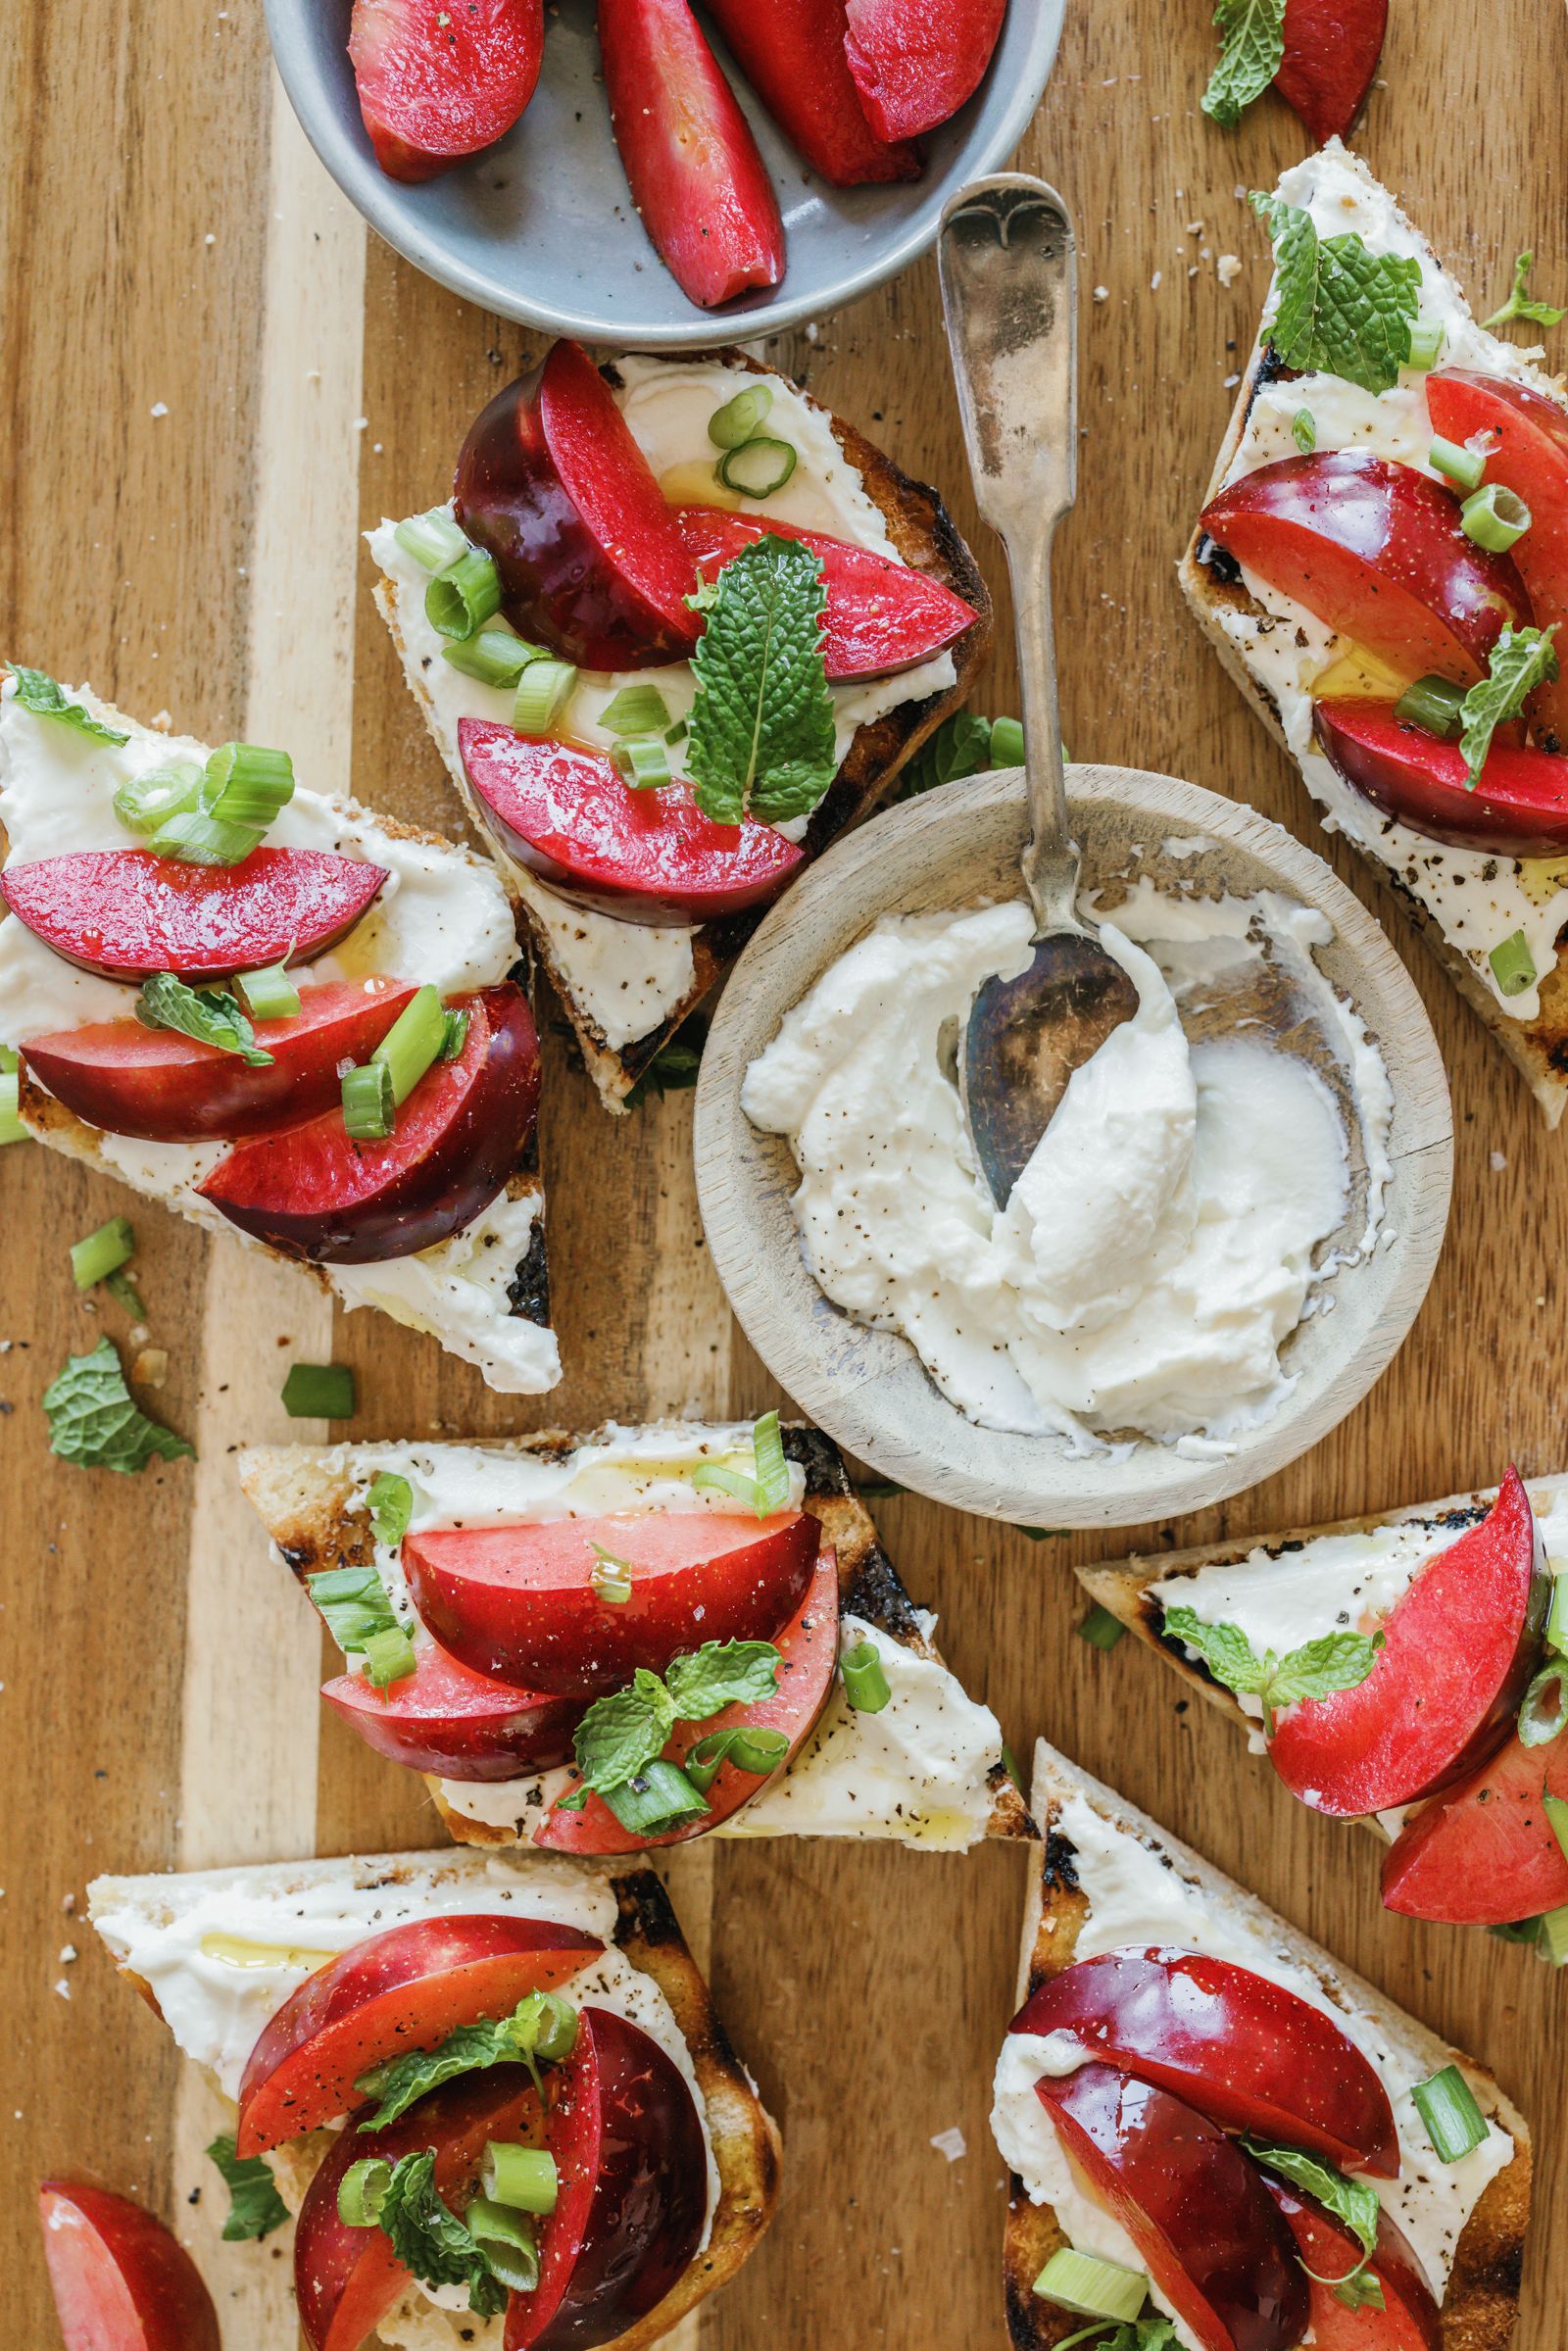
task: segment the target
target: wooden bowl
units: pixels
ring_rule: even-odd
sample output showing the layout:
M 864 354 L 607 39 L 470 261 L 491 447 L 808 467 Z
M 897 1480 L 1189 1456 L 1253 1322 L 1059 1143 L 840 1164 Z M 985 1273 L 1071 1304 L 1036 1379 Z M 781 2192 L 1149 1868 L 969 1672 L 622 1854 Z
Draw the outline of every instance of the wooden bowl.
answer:
M 714 1015 L 704 1053 L 694 1117 L 697 1186 L 708 1242 L 735 1314 L 766 1366 L 794 1400 L 839 1443 L 891 1480 L 953 1507 L 1020 1524 L 1130 1526 L 1189 1513 L 1237 1494 L 1309 1448 L 1365 1396 L 1406 1336 L 1437 1264 L 1453 1178 L 1451 1112 L 1444 1067 L 1418 993 L 1378 924 L 1315 853 L 1250 808 L 1160 773 L 1086 764 L 1069 769 L 1069 791 L 1087 886 L 1104 888 L 1125 872 L 1245 896 L 1274 888 L 1327 915 L 1335 935 L 1315 955 L 1320 970 L 1354 1006 L 1381 1050 L 1393 1090 L 1392 1165 L 1381 1237 L 1368 1258 L 1340 1268 L 1323 1294 L 1333 1308 L 1308 1314 L 1281 1351 L 1295 1385 L 1278 1409 L 1220 1457 L 1197 1457 L 1144 1437 L 1085 1455 L 1058 1439 L 979 1427 L 943 1396 L 903 1336 L 859 1325 L 826 1299 L 805 1262 L 790 1200 L 798 1176 L 787 1140 L 753 1128 L 739 1102 L 746 1068 L 820 974 L 885 912 L 932 912 L 1015 897 L 1026 820 L 1021 771 L 992 771 L 896 807 L 842 840 L 812 865 L 765 918 L 734 968 Z M 1351 1131 L 1352 1192 L 1365 1181 L 1357 1132 Z

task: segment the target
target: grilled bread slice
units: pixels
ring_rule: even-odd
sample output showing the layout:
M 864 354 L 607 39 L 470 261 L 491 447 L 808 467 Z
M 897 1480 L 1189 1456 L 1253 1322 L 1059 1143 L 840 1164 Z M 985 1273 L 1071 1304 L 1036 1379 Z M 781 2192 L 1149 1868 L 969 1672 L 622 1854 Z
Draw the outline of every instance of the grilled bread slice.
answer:
M 1370 2036 L 1410 2082 L 1426 2079 L 1449 2064 L 1458 2065 L 1485 2117 L 1512 2141 L 1513 2151 L 1488 2180 L 1461 2226 L 1442 2301 L 1444 2351 L 1505 2351 L 1516 2322 L 1523 2247 L 1529 2214 L 1532 2162 L 1528 2125 L 1487 2070 L 1446 2044 L 1368 1983 L 1344 1969 L 1322 1948 L 1103 1785 L 1041 1740 L 1036 1749 L 1030 1801 L 1044 1833 L 1042 1856 L 1025 1916 L 1018 2001 L 1070 1965 L 1094 1911 L 1070 1830 L 1074 1818 L 1140 1845 L 1169 1872 L 1184 1897 L 1223 1921 L 1229 1956 L 1238 1941 L 1309 1983 L 1330 2008 L 1356 2022 L 1364 2045 Z M 1047 2351 L 1077 2331 L 1084 2322 L 1033 2292 L 1034 2283 L 1051 2255 L 1069 2241 L 1051 2202 L 1032 2203 L 1023 2181 L 1012 2174 L 1004 2237 L 1006 2318 L 1014 2351 Z
M 379 1458 L 377 1446 L 299 1447 L 256 1447 L 239 1455 L 240 1482 L 283 1562 L 301 1579 L 324 1569 L 369 1564 L 374 1554 L 373 1528 L 362 1495 Z M 870 1515 L 853 1490 L 837 1447 L 815 1428 L 798 1424 L 783 1430 L 786 1456 L 805 1473 L 805 1504 L 836 1550 L 842 1606 L 915 1657 L 940 1665 L 927 1618 L 914 1606 L 880 1543 Z M 522 1455 L 545 1461 L 564 1459 L 580 1447 L 610 1438 L 632 1441 L 652 1455 L 674 1435 L 692 1436 L 691 1425 L 629 1431 L 621 1427 L 583 1438 L 557 1433 L 486 1443 L 481 1449 L 492 1456 Z M 995 1756 L 984 1776 L 991 1806 L 982 1834 L 1027 1839 L 1036 1834 L 1021 1794 L 1004 1762 L 999 1732 Z M 936 1791 L 928 1791 L 925 1814 L 909 1813 L 863 1832 L 951 1846 L 973 1834 L 956 1804 L 948 1819 Z M 438 1779 L 425 1780 L 450 1834 L 462 1843 L 512 1846 L 519 1844 L 518 1823 L 499 1827 L 458 1811 Z M 800 1834 L 812 1834 L 808 1771 L 797 1781 L 801 1805 Z M 775 1785 L 785 1788 L 799 1767 L 809 1765 L 818 1732 Z M 745 1833 L 745 1808 L 736 1824 Z
M 644 931 L 582 911 L 523 870 L 508 871 L 528 918 L 536 951 L 569 1016 L 589 1070 L 607 1109 L 621 1111 L 661 1048 L 722 975 L 761 917 L 756 908 L 689 931 Z M 941 582 L 974 608 L 976 619 L 949 649 L 953 681 L 895 705 L 858 726 L 829 790 L 810 817 L 803 845 L 811 856 L 875 808 L 902 767 L 950 713 L 969 698 L 992 639 L 991 600 L 974 559 L 935 490 L 907 476 L 858 429 L 733 346 L 706 357 L 705 364 L 775 379 L 826 420 L 843 458 L 883 518 L 892 543 L 905 563 Z M 373 590 L 413 692 L 464 805 L 481 839 L 488 841 L 458 750 L 455 726 L 442 718 L 428 681 L 433 656 L 416 649 L 407 587 L 384 569 Z M 648 970 L 637 973 L 625 1017 L 572 976 L 585 946 L 604 924 L 647 948 Z M 618 382 L 613 365 L 606 365 L 609 380 Z
M 773 2217 L 780 2186 L 780 2133 L 731 2045 L 662 1884 L 650 1869 L 634 1869 L 614 1875 L 578 1864 L 535 1862 L 564 1879 L 609 1887 L 617 1905 L 612 1941 L 627 1962 L 659 1986 L 683 2039 L 704 2100 L 720 2189 L 708 2244 L 656 2308 L 613 2339 L 607 2351 L 643 2351 L 738 2272 Z M 189 1902 L 221 1891 L 226 1880 L 253 1893 L 316 1895 L 340 1881 L 345 1886 L 428 1889 L 430 1912 L 440 1914 L 442 1893 L 502 1886 L 505 1864 L 477 1853 L 377 1855 L 141 1878 L 101 1877 L 88 1887 L 89 1914 L 122 1973 L 157 2014 L 164 2014 L 152 1984 L 127 1962 L 137 1932 L 176 1922 Z M 454 2351 L 477 2338 L 473 2320 L 439 2311 L 413 2293 L 387 2318 L 374 2339 L 410 2351 Z M 287 2144 L 270 2160 L 285 2201 L 296 2211 L 334 2134 L 323 2130 Z M 486 2330 L 499 2342 L 499 2322 Z
M 1568 1094 L 1568 863 L 1513 860 L 1447 849 L 1392 823 L 1342 781 L 1312 740 L 1299 695 L 1281 690 L 1280 659 L 1297 645 L 1289 616 L 1254 597 L 1236 563 L 1198 526 L 1179 563 L 1184 596 L 1221 663 L 1274 740 L 1295 759 L 1328 824 L 1348 838 L 1396 896 L 1454 984 L 1527 1080 L 1549 1126 L 1560 1123 Z M 1280 193 L 1295 205 L 1310 205 L 1324 229 L 1355 229 L 1372 249 L 1415 256 L 1423 270 L 1422 311 L 1449 320 L 1464 349 L 1439 364 L 1478 367 L 1526 384 L 1568 408 L 1561 381 L 1543 374 L 1519 347 L 1492 337 L 1474 323 L 1464 295 L 1424 238 L 1361 161 L 1336 139 L 1282 179 Z M 1274 385 L 1295 381 L 1259 334 L 1243 371 L 1234 407 L 1204 498 L 1205 506 L 1233 474 L 1258 406 Z M 1520 910 L 1541 926 L 1540 986 L 1511 1004 L 1492 982 L 1487 950 L 1510 934 Z M 1355 410 L 1353 447 L 1377 446 L 1369 432 L 1370 395 Z M 1477 910 L 1465 913 L 1461 890 L 1443 889 L 1441 877 L 1466 872 Z M 1316 650 L 1313 623 L 1299 643 L 1309 668 Z M 1339 444 L 1315 418 L 1319 448 Z M 1489 909 L 1504 903 L 1512 909 L 1498 920 Z M 1288 440 L 1270 454 L 1294 455 Z M 1352 391 L 1336 381 L 1335 399 Z

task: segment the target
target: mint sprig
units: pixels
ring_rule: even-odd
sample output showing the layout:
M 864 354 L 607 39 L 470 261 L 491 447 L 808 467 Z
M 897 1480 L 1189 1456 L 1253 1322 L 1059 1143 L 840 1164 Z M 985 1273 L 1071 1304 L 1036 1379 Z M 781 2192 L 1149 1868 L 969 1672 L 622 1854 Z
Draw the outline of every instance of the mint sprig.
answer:
M 1267 1735 L 1274 1736 L 1276 1711 L 1302 1699 L 1319 1699 L 1358 1687 L 1370 1674 L 1387 1638 L 1381 1630 L 1370 1637 L 1346 1630 L 1322 1636 L 1279 1656 L 1270 1647 L 1260 1659 L 1240 1628 L 1231 1623 L 1207 1624 L 1189 1606 L 1176 1605 L 1163 1610 L 1163 1632 L 1200 1656 L 1213 1677 L 1233 1691 L 1260 1697 Z
M 1558 325 L 1568 315 L 1568 310 L 1530 296 L 1527 290 L 1529 275 L 1534 263 L 1534 251 L 1526 250 L 1516 256 L 1510 292 L 1500 309 L 1481 322 L 1485 329 L 1494 330 L 1518 318 L 1548 327 Z
M 262 2239 L 288 2221 L 289 2214 L 270 2170 L 263 2158 L 238 2159 L 235 2137 L 220 2134 L 208 2145 L 206 2152 L 220 2174 L 230 2192 L 230 2209 L 221 2229 L 222 2241 L 235 2242 Z
M 1160 2314 L 1128 2322 L 1114 2323 L 1103 2318 L 1096 2319 L 1084 2327 L 1060 2339 L 1054 2351 L 1073 2351 L 1073 2347 L 1094 2341 L 1095 2351 L 1176 2351 L 1178 2339 L 1173 2322 Z
M 776 1691 L 780 1653 L 771 1642 L 736 1641 L 709 1643 L 671 1659 L 664 1679 L 639 1666 L 629 1687 L 593 1702 L 579 1723 L 572 1742 L 581 1785 L 560 1802 L 565 1810 L 580 1810 L 589 1790 L 598 1791 L 614 1810 L 618 1794 L 637 1782 L 660 1757 L 677 1721 L 706 1722 L 732 1704 L 760 1704 Z M 667 1770 L 671 1802 L 680 1799 L 681 1811 L 670 1813 L 670 1821 L 701 1816 L 708 1806 L 678 1765 Z M 646 1835 L 659 1834 L 658 1823 L 639 1822 Z
M 701 602 L 708 620 L 693 657 L 698 688 L 690 722 L 688 767 L 697 806 L 716 822 L 738 826 L 746 815 L 774 824 L 814 809 L 836 773 L 834 713 L 821 644 L 826 598 L 821 560 L 805 543 L 769 535 L 731 559 Z
M 1521 716 L 1528 695 L 1544 682 L 1555 681 L 1559 674 L 1559 661 L 1552 642 L 1558 622 L 1544 627 L 1502 628 L 1490 658 L 1488 676 L 1469 688 L 1460 707 L 1459 747 L 1467 762 L 1466 789 L 1477 789 L 1496 727 Z
M 397 2257 L 417 2280 L 428 2285 L 467 2285 L 469 2310 L 482 2319 L 498 2316 L 505 2310 L 509 2294 L 464 2222 L 450 2210 L 434 2187 L 434 2151 L 424 2150 L 403 2156 L 395 2167 L 375 2223 L 390 2240 Z
M 82 706 L 69 702 L 59 682 L 39 670 L 14 663 L 10 669 L 16 681 L 15 700 L 32 714 L 56 719 L 86 737 L 115 746 L 122 746 L 129 740 L 128 733 L 114 729 L 91 715 Z
M 256 1046 L 254 1028 L 235 996 L 216 986 L 195 990 L 172 973 L 163 972 L 145 981 L 135 1003 L 134 1016 L 141 1025 L 177 1032 L 240 1057 L 250 1066 L 272 1065 L 274 1056 Z
M 1364 2181 L 1350 2179 L 1335 2168 L 1297 2149 L 1262 2144 L 1248 2138 L 1242 2143 L 1253 2160 L 1310 2195 L 1350 2230 L 1361 2247 L 1362 2262 L 1340 2278 L 1327 2278 L 1307 2269 L 1307 2276 L 1332 2288 L 1336 2299 L 1351 2310 L 1369 2307 L 1380 2310 L 1386 2306 L 1382 2286 L 1367 2265 L 1376 2247 L 1381 2206 L 1375 2190 Z
M 378 2102 L 373 2111 L 356 2126 L 361 2132 L 373 2131 L 396 2122 L 422 2097 L 456 2078 L 502 2063 L 525 2063 L 539 2085 L 539 2062 L 547 2056 L 554 2063 L 570 2054 L 577 2033 L 577 2012 L 556 1994 L 528 1994 L 510 2016 L 460 2026 L 431 2051 L 413 2051 L 388 2060 L 357 2079 L 355 2089 Z
M 104 1467 L 125 1475 L 138 1473 L 154 1458 L 166 1460 L 196 1456 L 193 1445 L 145 1415 L 131 1398 L 114 1344 L 105 1337 L 90 1353 L 71 1356 L 43 1394 L 42 1405 L 50 1426 L 50 1450 L 58 1456 L 84 1468 Z
M 1201 110 L 1220 125 L 1231 128 L 1238 122 L 1244 110 L 1268 88 L 1283 63 L 1285 44 L 1285 0 L 1218 0 L 1213 21 L 1221 35 L 1221 53 L 1200 102 Z
M 1376 394 L 1392 389 L 1409 358 L 1421 288 L 1421 265 L 1412 257 L 1373 253 L 1354 231 L 1321 240 L 1309 213 L 1270 193 L 1253 191 L 1249 199 L 1269 229 L 1275 250 L 1276 307 L 1264 331 L 1282 363 L 1299 371 L 1327 371 Z

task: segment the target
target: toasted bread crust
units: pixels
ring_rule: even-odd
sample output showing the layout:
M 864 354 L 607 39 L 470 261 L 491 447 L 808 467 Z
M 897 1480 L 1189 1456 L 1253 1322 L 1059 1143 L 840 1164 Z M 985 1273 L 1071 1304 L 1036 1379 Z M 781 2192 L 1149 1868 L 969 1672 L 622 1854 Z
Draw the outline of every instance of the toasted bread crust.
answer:
M 321 1449 L 303 1446 L 248 1448 L 238 1456 L 239 1482 L 285 1564 L 299 1578 L 332 1567 L 368 1564 L 373 1556 L 373 1532 L 368 1511 L 353 1506 L 353 1481 L 345 1470 L 326 1467 Z M 786 1453 L 806 1469 L 806 1504 L 836 1550 L 842 1603 L 895 1641 L 926 1657 L 938 1658 L 895 1568 L 880 1544 L 872 1518 L 853 1490 L 837 1446 L 806 1423 L 785 1425 Z M 1030 1840 L 1037 1834 L 1021 1792 L 1000 1762 L 991 1773 L 992 1811 L 987 1835 Z M 508 1831 L 472 1820 L 451 1809 L 440 1797 L 438 1781 L 424 1781 L 450 1834 L 458 1843 L 514 1847 L 517 1841 Z M 519 1439 L 479 1441 L 489 1449 L 525 1451 L 551 1457 L 564 1456 L 604 1434 L 553 1431 Z
M 619 1912 L 613 1940 L 629 1962 L 660 1985 L 686 2042 L 706 2106 L 720 2192 L 708 2244 L 657 2308 L 606 2346 L 606 2351 L 645 2351 L 709 2295 L 735 2275 L 756 2246 L 776 2211 L 781 2180 L 781 2137 L 717 2016 L 709 1988 L 690 1953 L 663 1886 L 650 1869 L 637 1869 L 612 1879 Z M 304 2157 L 286 2165 L 290 2207 L 296 2209 L 315 2171 L 332 2145 L 331 2131 L 318 2131 L 290 2144 L 282 2153 Z M 156 1995 L 148 1982 L 122 1968 L 122 1972 L 154 2012 L 163 2015 Z
M 1568 1103 L 1568 940 L 1559 940 L 1554 968 L 1541 978 L 1541 1009 L 1533 1022 L 1512 1017 L 1477 974 L 1467 957 L 1451 945 L 1428 908 L 1384 860 L 1359 852 L 1367 865 L 1395 896 L 1454 985 L 1527 1080 L 1548 1127 L 1556 1128 Z M 1239 579 L 1220 578 L 1205 557 L 1206 534 L 1197 524 L 1177 568 L 1182 593 L 1222 667 L 1280 749 L 1295 760 L 1273 699 L 1248 669 L 1218 617 L 1228 610 L 1262 618 L 1263 611 Z M 1253 402 L 1271 365 L 1267 345 L 1254 341 L 1202 503 L 1206 507 L 1223 484 L 1243 437 Z
M 1019 2002 L 1070 1964 L 1090 1907 L 1073 1872 L 1074 1847 L 1056 1825 L 1063 1796 L 1077 1792 L 1119 1828 L 1155 1842 L 1215 1905 L 1233 1905 L 1267 1925 L 1271 1940 L 1314 1974 L 1352 1994 L 1358 2009 L 1382 2020 L 1392 2038 L 1417 2042 L 1435 2070 L 1446 2063 L 1459 2064 L 1483 2111 L 1514 2139 L 1514 2158 L 1488 2183 L 1463 2228 L 1442 2306 L 1443 2351 L 1507 2351 L 1517 2317 L 1524 2243 L 1529 2215 L 1533 2157 L 1527 2124 L 1489 2071 L 1443 2043 L 1409 2016 L 1175 1838 L 1042 1741 L 1037 1749 L 1032 1807 L 1046 1834 L 1026 1918 L 1018 1992 Z M 1033 2205 L 1020 2179 L 1009 2177 L 1009 2207 L 1004 2230 L 1004 2273 L 1008 2330 L 1015 2351 L 1052 2351 L 1083 2322 L 1033 2294 L 1033 2282 L 1051 2254 L 1068 2241 L 1051 2205 Z
M 883 451 L 803 389 L 800 395 L 826 416 L 836 439 L 885 519 L 889 534 L 905 563 L 933 576 L 975 608 L 976 619 L 950 647 L 957 676 L 952 689 L 897 709 L 858 728 L 833 782 L 812 815 L 803 844 L 810 857 L 870 812 L 902 767 L 949 714 L 966 702 L 992 641 L 992 600 L 974 560 L 936 490 L 906 475 Z M 587 1066 L 607 1109 L 623 1113 L 631 1092 L 662 1047 L 705 997 L 756 928 L 764 909 L 755 909 L 705 925 L 693 934 L 693 985 L 657 1028 L 616 1050 L 574 998 L 543 925 L 533 920 L 524 900 L 536 953 L 570 1019 Z M 407 662 L 395 585 L 381 576 L 372 591 L 430 732 L 475 831 L 487 837 L 456 750 L 442 743 L 433 708 Z M 696 356 L 750 373 L 779 373 L 732 345 Z

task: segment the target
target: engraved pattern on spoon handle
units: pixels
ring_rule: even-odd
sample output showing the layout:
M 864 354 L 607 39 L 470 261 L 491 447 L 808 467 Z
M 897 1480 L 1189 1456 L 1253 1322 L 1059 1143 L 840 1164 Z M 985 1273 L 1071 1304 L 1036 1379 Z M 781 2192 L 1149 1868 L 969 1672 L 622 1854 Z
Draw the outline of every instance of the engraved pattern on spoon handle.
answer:
M 938 256 L 945 312 L 964 432 L 981 513 L 1004 543 L 1013 585 L 1026 743 L 1025 761 L 1033 838 L 1021 862 L 1039 933 L 1081 927 L 1074 907 L 1079 858 L 1068 833 L 1051 602 L 1050 556 L 1056 523 L 1074 502 L 1076 487 L 1076 245 L 1065 204 L 1044 181 L 1006 172 L 974 183 L 952 200 L 944 215 Z

